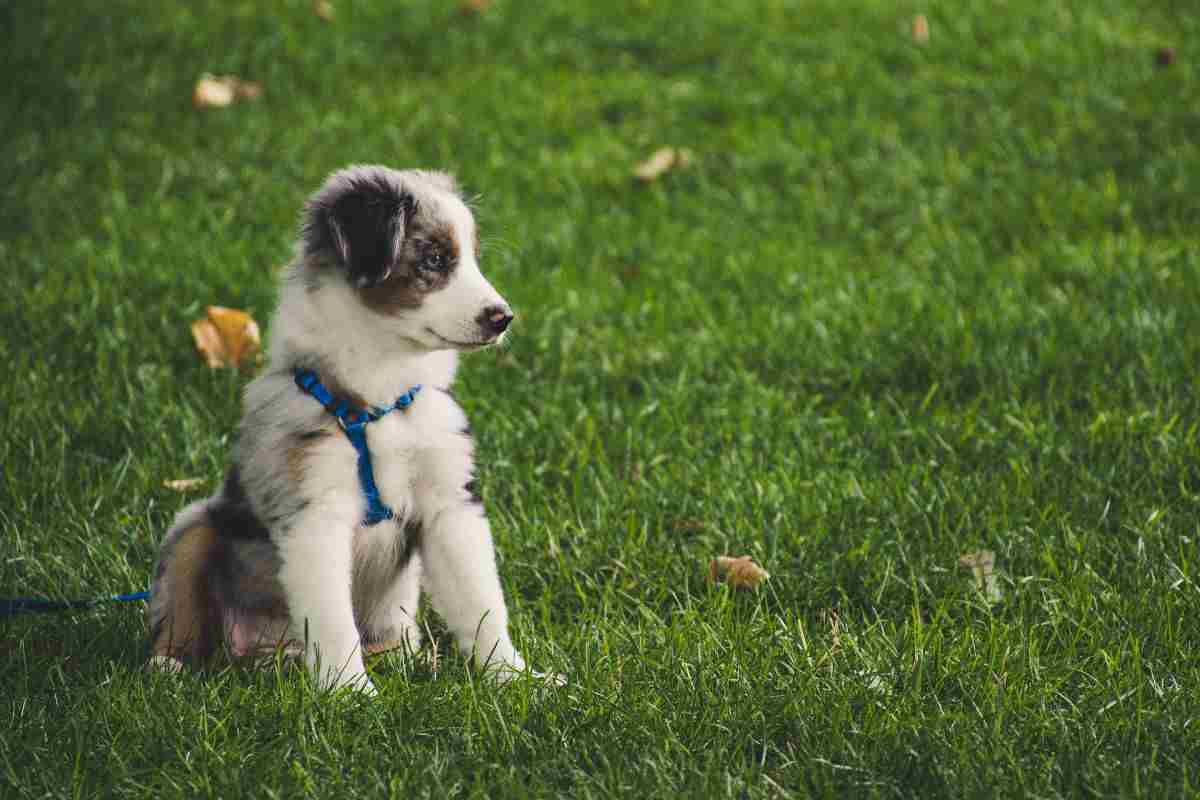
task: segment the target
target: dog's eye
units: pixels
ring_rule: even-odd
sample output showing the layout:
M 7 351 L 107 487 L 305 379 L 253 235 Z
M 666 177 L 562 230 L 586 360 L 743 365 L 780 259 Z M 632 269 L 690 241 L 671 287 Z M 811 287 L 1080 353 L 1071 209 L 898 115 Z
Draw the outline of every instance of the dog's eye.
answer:
M 447 267 L 447 262 L 444 254 L 437 249 L 426 254 L 421 265 L 422 269 L 428 271 L 441 273 L 446 271 Z

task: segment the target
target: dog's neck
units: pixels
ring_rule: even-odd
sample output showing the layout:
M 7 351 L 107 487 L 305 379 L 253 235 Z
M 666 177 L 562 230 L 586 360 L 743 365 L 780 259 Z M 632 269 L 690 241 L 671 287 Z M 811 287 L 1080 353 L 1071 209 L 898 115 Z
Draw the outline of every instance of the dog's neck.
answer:
M 270 370 L 289 371 L 297 367 L 313 368 L 323 381 L 372 406 L 385 406 L 395 401 L 398 395 L 419 384 L 429 388 L 449 388 L 457 366 L 457 353 L 451 350 L 430 351 L 414 342 L 391 334 L 385 318 L 371 318 L 372 311 L 349 305 L 356 302 L 350 294 L 324 289 L 310 293 L 294 282 L 285 282 L 271 329 Z

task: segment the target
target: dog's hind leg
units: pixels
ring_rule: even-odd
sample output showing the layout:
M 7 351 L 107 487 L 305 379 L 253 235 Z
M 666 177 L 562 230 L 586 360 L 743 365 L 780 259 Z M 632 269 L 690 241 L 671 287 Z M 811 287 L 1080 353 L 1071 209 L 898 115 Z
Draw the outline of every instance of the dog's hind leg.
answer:
M 210 581 L 211 566 L 221 544 L 216 530 L 208 524 L 206 515 L 197 519 L 183 521 L 172 530 L 163 542 L 151 595 L 149 611 L 151 634 L 151 667 L 177 670 L 182 662 L 198 662 L 212 655 L 220 640 L 220 610 L 214 606 Z

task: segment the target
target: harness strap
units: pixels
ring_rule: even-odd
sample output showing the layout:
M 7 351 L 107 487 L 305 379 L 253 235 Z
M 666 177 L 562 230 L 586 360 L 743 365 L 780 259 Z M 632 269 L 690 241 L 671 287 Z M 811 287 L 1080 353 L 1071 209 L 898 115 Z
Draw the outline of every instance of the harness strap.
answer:
M 357 469 L 360 485 L 367 504 L 367 508 L 362 525 L 369 526 L 394 518 L 394 511 L 382 501 L 375 479 L 370 452 L 366 437 L 366 425 L 381 418 L 392 411 L 405 409 L 410 406 L 421 388 L 420 383 L 402 394 L 391 406 L 371 408 L 359 411 L 344 400 L 338 399 L 325 388 L 313 370 L 298 368 L 294 370 L 294 379 L 300 389 L 314 398 L 335 418 L 357 453 Z

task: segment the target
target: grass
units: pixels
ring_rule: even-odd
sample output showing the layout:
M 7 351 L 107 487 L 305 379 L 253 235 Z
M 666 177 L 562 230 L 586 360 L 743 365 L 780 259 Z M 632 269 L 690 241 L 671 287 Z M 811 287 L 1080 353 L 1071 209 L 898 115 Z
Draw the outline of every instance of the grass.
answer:
M 439 666 L 387 657 L 372 666 L 380 698 L 321 697 L 295 671 L 222 669 L 178 678 L 144 675 L 144 621 L 135 607 L 0 621 L 0 795 L 6 797 L 662 797 L 1200 797 L 1200 409 L 1196 389 L 1200 342 L 1200 22 L 1187 3 L 888 0 L 679 4 L 501 0 L 473 19 L 446 2 L 336 2 L 336 22 L 322 23 L 307 3 L 52 0 L 1 7 L 0 177 L 0 595 L 95 596 L 145 586 L 159 537 L 188 497 L 162 488 L 169 477 L 221 478 L 246 377 L 201 366 L 188 327 L 209 303 L 245 308 L 266 322 L 303 198 L 334 168 L 357 161 L 446 167 L 478 193 L 487 273 L 522 315 L 510 348 L 468 358 L 460 390 L 481 439 L 484 485 L 519 643 L 535 665 L 571 676 L 565 690 L 481 685 L 443 642 Z M 238 74 L 265 84 L 260 101 L 204 113 L 190 107 L 192 84 L 202 72 Z M 706 562 L 721 553 L 752 554 L 773 576 L 756 594 L 706 584 Z M 662 144 L 692 149 L 694 164 L 645 186 L 630 178 L 633 166 Z M 980 547 L 995 551 L 1003 598 L 990 603 L 956 561 Z M 922 47 L 907 33 L 913 14 L 927 14 L 932 37 Z

